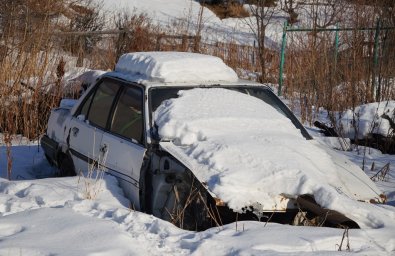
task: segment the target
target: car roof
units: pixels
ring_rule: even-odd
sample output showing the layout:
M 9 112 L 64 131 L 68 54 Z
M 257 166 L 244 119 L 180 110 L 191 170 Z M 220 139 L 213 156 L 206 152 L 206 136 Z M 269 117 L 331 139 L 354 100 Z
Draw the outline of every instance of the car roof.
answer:
M 220 58 L 213 56 L 202 54 L 186 52 L 135 52 L 133 53 L 127 53 L 121 56 L 116 65 L 114 71 L 105 73 L 100 77 L 110 77 L 119 79 L 127 82 L 138 83 L 146 88 L 159 87 L 187 87 L 236 86 L 244 85 L 255 86 L 264 86 L 264 85 L 251 81 L 239 79 L 235 71 L 224 63 Z
M 214 56 L 188 52 L 166 52 L 142 52 L 126 53 L 120 57 L 115 67 L 114 71 L 137 77 L 141 80 L 156 81 L 164 83 L 189 82 L 198 82 L 196 83 L 223 81 L 234 82 L 238 80 L 238 77 L 235 71 L 224 63 L 222 59 Z

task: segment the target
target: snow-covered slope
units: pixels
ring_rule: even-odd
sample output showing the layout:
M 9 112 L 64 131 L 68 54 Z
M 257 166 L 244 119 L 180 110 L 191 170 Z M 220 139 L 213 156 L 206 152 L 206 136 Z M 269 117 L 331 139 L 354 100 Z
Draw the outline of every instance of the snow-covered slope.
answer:
M 201 6 L 197 1 L 191 0 L 147 0 L 143 1 L 139 0 L 103 0 L 103 12 L 108 17 L 122 13 L 134 14 L 145 13 L 157 24 L 161 25 L 163 29 L 178 34 L 186 34 L 195 35 L 198 27 Z M 202 17 L 202 25 L 203 23 L 202 35 L 203 41 L 210 43 L 214 43 L 218 41 L 223 42 L 234 42 L 247 45 L 253 45 L 255 38 L 250 28 L 245 20 L 234 18 L 220 20 L 209 8 L 203 8 Z M 265 43 L 267 47 L 274 48 L 279 48 L 281 37 L 283 24 L 286 18 L 285 14 L 278 10 L 278 14 L 273 18 L 271 23 L 267 27 L 267 39 Z M 101 3 L 102 0 L 94 0 Z
M 93 0 L 98 3 L 103 3 L 103 12 L 109 20 L 108 24 L 113 21 L 112 16 L 118 13 L 137 14 L 144 13 L 148 15 L 155 23 L 160 25 L 166 31 L 177 34 L 186 34 L 195 35 L 197 31 L 199 21 L 199 17 L 202 10 L 202 29 L 201 34 L 203 41 L 207 43 L 224 42 L 231 42 L 244 45 L 253 45 L 256 39 L 252 30 L 256 31 L 256 21 L 252 18 L 232 18 L 220 19 L 209 9 L 205 7 L 201 9 L 201 5 L 195 0 L 119 0 Z M 343 26 L 346 26 L 347 20 L 351 14 L 352 6 L 345 4 L 340 4 L 333 7 L 329 5 L 324 4 L 316 6 L 312 9 L 312 5 L 307 2 L 303 1 L 298 4 L 296 12 L 298 21 L 294 26 L 307 28 L 312 26 L 313 19 L 312 15 L 317 15 L 313 21 L 320 25 L 326 24 L 332 17 L 339 18 L 343 15 Z M 280 0 L 275 7 L 266 28 L 265 47 L 273 49 L 280 49 L 284 23 L 290 15 L 280 8 L 285 5 L 284 0 Z M 245 4 L 244 9 L 251 11 L 250 6 Z M 294 40 L 300 40 L 307 37 L 303 35 L 299 38 L 294 38 Z M 334 21 L 332 25 L 335 26 Z

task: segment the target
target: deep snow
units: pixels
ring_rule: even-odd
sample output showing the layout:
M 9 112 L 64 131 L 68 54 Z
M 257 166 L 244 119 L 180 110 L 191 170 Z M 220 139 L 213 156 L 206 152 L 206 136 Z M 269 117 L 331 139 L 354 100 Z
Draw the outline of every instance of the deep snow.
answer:
M 181 230 L 166 222 L 149 215 L 131 210 L 121 192 L 115 179 L 105 175 L 103 180 L 94 184 L 94 189 L 101 191 L 94 200 L 86 200 L 84 193 L 86 188 L 82 177 L 36 179 L 33 174 L 53 176 L 54 169 L 49 166 L 43 156 L 42 150 L 38 151 L 35 144 L 23 146 L 16 145 L 13 149 L 14 169 L 14 181 L 0 180 L 0 255 L 176 255 L 345 255 L 347 239 L 343 244 L 341 253 L 337 251 L 341 242 L 344 230 L 318 227 L 299 227 L 269 223 L 269 224 L 246 221 L 231 224 L 218 228 L 212 228 L 203 232 L 193 232 Z M 392 255 L 395 250 L 395 230 L 388 228 L 375 229 L 367 228 L 349 231 L 349 241 L 351 251 L 361 255 Z M 0 175 L 5 176 L 5 149 L 2 145 L 0 149 Z M 395 177 L 391 176 L 386 183 L 394 191 Z M 394 157 L 382 155 L 384 162 L 391 159 L 394 163 Z M 395 201 L 394 192 L 391 200 Z

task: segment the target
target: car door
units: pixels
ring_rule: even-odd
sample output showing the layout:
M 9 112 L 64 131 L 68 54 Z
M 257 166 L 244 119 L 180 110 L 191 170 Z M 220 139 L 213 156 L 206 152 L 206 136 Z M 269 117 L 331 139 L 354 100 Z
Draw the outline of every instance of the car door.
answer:
M 86 171 L 89 167 L 88 163 L 96 162 L 101 164 L 104 160 L 105 149 L 101 148 L 101 144 L 102 138 L 109 121 L 110 114 L 114 104 L 114 102 L 120 89 L 120 85 L 109 79 L 104 79 L 95 87 L 82 103 L 81 105 L 72 118 L 70 124 L 68 139 L 69 147 L 77 173 L 81 171 Z
M 144 126 L 143 91 L 141 87 L 130 85 L 125 85 L 120 93 L 113 112 L 108 133 L 104 133 L 101 144 L 101 148 L 106 149 L 106 159 L 105 164 L 107 171 L 117 177 L 126 195 L 131 201 L 135 209 L 139 209 L 139 186 L 140 172 L 146 150 L 144 146 Z

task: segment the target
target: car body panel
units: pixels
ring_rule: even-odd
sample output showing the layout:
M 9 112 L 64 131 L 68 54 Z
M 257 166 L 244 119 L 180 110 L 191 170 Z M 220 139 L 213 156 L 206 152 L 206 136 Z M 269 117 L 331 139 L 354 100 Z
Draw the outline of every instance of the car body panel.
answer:
M 124 190 L 125 195 L 134 203 L 134 209 L 139 209 L 139 187 L 140 171 L 146 150 L 143 146 L 137 144 L 109 133 L 104 133 L 101 145 L 102 148 L 106 148 L 106 155 L 103 164 L 106 168 L 107 172 L 118 178 Z
M 76 172 L 84 171 L 89 169 L 88 163 L 93 161 L 100 162 L 103 157 L 103 152 L 100 151 L 100 146 L 104 131 L 93 126 L 89 125 L 88 121 L 80 120 L 76 117 L 72 117 L 69 121 L 69 127 L 67 133 L 67 138 L 68 142 L 69 150 L 72 156 L 75 167 Z
M 336 171 L 338 178 L 339 183 L 337 185 L 340 190 L 351 198 L 361 201 L 370 202 L 371 200 L 378 202 L 382 201 L 381 192 L 374 183 L 357 165 L 353 163 L 343 155 L 328 147 L 324 146 L 316 141 L 311 143 L 314 143 L 318 147 L 326 151 L 327 154 L 329 154 L 337 168 Z

